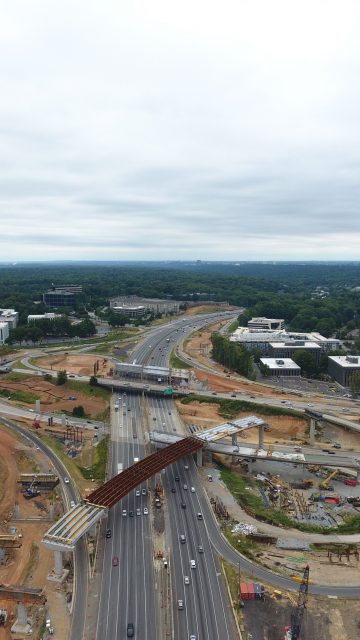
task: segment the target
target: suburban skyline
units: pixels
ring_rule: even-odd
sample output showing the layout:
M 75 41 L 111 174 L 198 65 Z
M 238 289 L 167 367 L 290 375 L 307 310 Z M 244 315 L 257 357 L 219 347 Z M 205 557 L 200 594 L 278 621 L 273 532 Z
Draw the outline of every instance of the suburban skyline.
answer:
M 58 8 L 44 0 L 24 4 L 16 0 L 3 8 L 0 29 L 0 69 L 2 88 L 0 142 L 1 181 L 0 198 L 2 217 L 0 240 L 1 261 L 76 260 L 192 260 L 241 261 L 358 260 L 360 235 L 359 204 L 359 80 L 360 44 L 358 38 L 360 7 L 356 1 L 321 3 L 275 0 L 270 5 L 264 0 L 199 0 L 196 5 L 188 0 L 169 2 L 163 0 L 90 3 L 64 1 Z

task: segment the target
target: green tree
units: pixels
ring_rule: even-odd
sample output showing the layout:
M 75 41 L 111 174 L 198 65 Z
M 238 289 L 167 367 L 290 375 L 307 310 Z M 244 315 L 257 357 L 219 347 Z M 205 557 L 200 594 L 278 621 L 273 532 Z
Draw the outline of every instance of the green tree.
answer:
M 78 417 L 80 418 L 85 417 L 86 414 L 83 406 L 81 405 L 77 406 L 76 405 L 73 409 L 72 414 L 74 417 Z
M 312 354 L 305 350 L 300 350 L 294 354 L 293 357 L 294 362 L 300 366 L 302 373 L 305 377 L 314 377 L 318 372 L 318 368 L 316 364 L 315 360 Z
M 351 391 L 354 396 L 358 394 L 360 391 L 360 371 L 356 371 L 350 376 L 349 381 L 349 383 Z
M 64 385 L 67 381 L 67 374 L 65 370 L 59 370 L 57 373 L 56 385 Z
M 89 381 L 89 385 L 92 386 L 96 386 L 98 384 L 98 380 L 97 380 L 96 376 L 91 376 Z

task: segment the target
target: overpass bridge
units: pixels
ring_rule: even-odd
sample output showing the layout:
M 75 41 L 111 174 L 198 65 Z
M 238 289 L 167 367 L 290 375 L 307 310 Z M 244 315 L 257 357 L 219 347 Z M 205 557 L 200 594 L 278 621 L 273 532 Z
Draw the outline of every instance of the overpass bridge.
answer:
M 112 478 L 85 498 L 84 502 L 75 506 L 62 516 L 45 534 L 42 541 L 46 546 L 55 552 L 55 575 L 62 575 L 62 560 L 61 551 L 73 551 L 78 540 L 94 526 L 99 520 L 107 515 L 107 510 L 113 506 L 140 484 L 165 468 L 183 457 L 194 453 L 204 446 L 204 442 L 200 439 L 194 437 L 180 438 L 168 446 L 155 452 L 121 472 Z

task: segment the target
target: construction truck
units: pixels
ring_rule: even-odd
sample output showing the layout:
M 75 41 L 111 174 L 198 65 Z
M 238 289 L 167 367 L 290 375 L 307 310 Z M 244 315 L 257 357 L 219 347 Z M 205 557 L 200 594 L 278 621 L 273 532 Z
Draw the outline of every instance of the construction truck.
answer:
M 314 483 L 313 480 L 308 479 L 297 482 L 291 483 L 291 487 L 295 489 L 308 489 L 312 487 Z

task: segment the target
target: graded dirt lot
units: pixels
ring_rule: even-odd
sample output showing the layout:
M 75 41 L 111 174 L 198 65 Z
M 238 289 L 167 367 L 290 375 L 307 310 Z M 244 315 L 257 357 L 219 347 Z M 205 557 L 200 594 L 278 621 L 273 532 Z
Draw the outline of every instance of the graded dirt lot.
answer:
M 71 386 L 71 381 L 67 384 L 58 386 L 39 377 L 32 376 L 20 380 L 0 379 L 0 389 L 7 389 L 15 392 L 20 391 L 30 392 L 36 398 L 40 399 L 41 403 L 41 410 L 46 412 L 51 411 L 60 412 L 64 411 L 72 413 L 74 406 L 83 405 L 85 413 L 94 417 L 104 411 L 108 405 L 108 401 L 100 396 L 84 394 L 77 390 L 75 392 Z M 23 406 L 32 407 L 32 403 L 27 403 Z M 75 398 L 75 400 L 69 400 L 70 396 Z
M 102 357 L 86 354 L 75 354 L 64 352 L 66 353 L 58 353 L 55 355 L 49 355 L 36 360 L 36 364 L 40 367 L 55 371 L 64 370 L 71 374 L 71 373 L 79 375 L 89 376 L 93 375 L 108 376 L 112 367 L 112 363 L 110 359 Z
M 270 426 L 270 430 L 265 432 L 265 436 L 264 441 L 267 443 L 280 442 L 286 442 L 290 439 L 296 439 L 301 440 L 305 438 L 305 430 L 308 424 L 303 419 L 291 416 L 268 416 L 258 411 L 241 411 L 236 415 L 236 419 L 250 415 L 255 415 L 261 418 Z M 182 404 L 179 399 L 176 403 L 177 409 L 183 421 L 187 425 L 196 425 L 201 431 L 217 425 L 226 422 L 226 419 L 219 415 L 219 405 L 215 403 L 202 403 L 195 401 L 189 404 Z M 258 428 L 246 430 L 243 434 L 239 434 L 239 441 L 257 442 L 258 438 Z
M 46 494 L 26 501 L 21 492 L 17 481 L 21 472 L 30 472 L 36 470 L 47 470 L 47 460 L 40 452 L 18 440 L 0 423 L 0 530 L 1 534 L 9 533 L 9 527 L 16 527 L 17 533 L 22 535 L 20 548 L 7 549 L 4 561 L 0 566 L 0 583 L 23 585 L 30 587 L 44 588 L 46 592 L 47 603 L 55 629 L 64 629 L 64 639 L 68 629 L 68 618 L 64 597 L 60 596 L 62 588 L 57 585 L 46 580 L 47 576 L 53 568 L 53 557 L 51 552 L 45 548 L 41 541 L 43 535 L 50 525 L 50 521 L 46 520 L 49 512 L 50 502 Z M 0 607 L 7 609 L 9 618 L 7 626 L 0 629 L 0 640 L 10 640 L 10 627 L 14 620 L 14 615 L 16 611 L 16 602 L 9 601 L 0 599 Z M 16 520 L 14 511 L 15 503 L 18 504 L 20 520 Z M 28 612 L 37 615 L 37 609 L 33 608 Z M 61 501 L 56 509 L 61 513 Z

